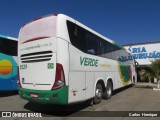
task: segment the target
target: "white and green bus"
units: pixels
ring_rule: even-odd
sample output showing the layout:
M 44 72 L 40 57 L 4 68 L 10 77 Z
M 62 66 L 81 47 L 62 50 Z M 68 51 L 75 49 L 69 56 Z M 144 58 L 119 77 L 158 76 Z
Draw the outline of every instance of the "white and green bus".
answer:
M 30 101 L 41 103 L 50 104 L 63 104 L 63 105 L 85 101 L 91 99 L 96 104 L 101 102 L 102 98 L 107 99 L 111 98 L 113 89 L 114 90 L 136 82 L 136 78 L 135 65 L 133 58 L 124 48 L 117 44 L 113 41 L 103 36 L 82 24 L 74 19 L 62 14 L 56 14 L 52 15 L 38 18 L 23 26 L 20 31 L 19 36 L 18 46 L 19 68 L 19 93 L 21 97 Z

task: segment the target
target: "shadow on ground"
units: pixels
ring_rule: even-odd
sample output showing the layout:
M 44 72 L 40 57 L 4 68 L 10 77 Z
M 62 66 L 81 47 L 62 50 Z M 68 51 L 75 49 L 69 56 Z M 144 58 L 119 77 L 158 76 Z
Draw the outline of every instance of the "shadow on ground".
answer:
M 55 116 L 59 117 L 70 116 L 81 116 L 88 114 L 90 114 L 86 116 L 92 116 L 93 113 L 91 112 L 86 111 L 88 112 L 79 112 L 82 111 L 84 109 L 88 108 L 86 107 L 91 107 L 92 105 L 91 100 L 84 102 L 71 105 L 64 106 L 49 104 L 41 104 L 37 103 L 29 102 L 24 106 L 25 109 L 35 112 L 39 112 L 43 114 L 41 115 L 48 116 Z M 125 87 L 124 87 L 114 91 L 113 94 L 114 95 L 115 95 L 126 90 L 132 86 L 127 86 Z
M 148 86 L 135 86 L 135 88 L 139 88 L 148 89 L 153 89 L 155 87 L 151 86 L 147 85 Z
M 0 91 L 0 97 L 4 97 L 16 95 L 18 94 L 18 93 L 17 89 L 16 91 Z
M 136 87 L 132 85 L 128 85 L 128 86 L 123 87 L 113 91 L 113 95 L 115 95 L 128 89 L 132 87 Z
M 59 117 L 62 116 L 60 117 L 68 116 L 72 116 L 76 114 L 74 113 L 76 113 L 90 106 L 91 106 L 91 104 L 87 102 L 79 103 L 71 105 L 65 106 L 61 105 L 45 104 L 41 104 L 30 102 L 29 102 L 23 107 L 26 109 L 30 110 L 34 112 L 38 112 L 43 113 L 41 114 L 47 117 L 50 116 L 55 116 Z

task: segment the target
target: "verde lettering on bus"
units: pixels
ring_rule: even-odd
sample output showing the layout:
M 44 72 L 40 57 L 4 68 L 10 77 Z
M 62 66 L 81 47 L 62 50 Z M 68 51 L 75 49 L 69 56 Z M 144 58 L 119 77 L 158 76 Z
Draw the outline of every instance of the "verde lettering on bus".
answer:
M 98 61 L 99 60 L 90 58 L 84 57 L 80 57 L 80 64 L 83 66 L 93 66 L 98 67 Z

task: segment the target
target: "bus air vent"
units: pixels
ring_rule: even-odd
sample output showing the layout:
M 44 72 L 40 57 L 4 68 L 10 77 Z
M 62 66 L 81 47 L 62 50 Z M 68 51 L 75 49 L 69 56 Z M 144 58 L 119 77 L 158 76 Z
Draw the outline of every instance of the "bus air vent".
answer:
M 38 52 L 23 54 L 21 55 L 21 59 L 22 63 L 27 63 L 40 62 L 47 61 L 51 60 L 52 55 L 52 51 L 40 51 L 42 52 Z

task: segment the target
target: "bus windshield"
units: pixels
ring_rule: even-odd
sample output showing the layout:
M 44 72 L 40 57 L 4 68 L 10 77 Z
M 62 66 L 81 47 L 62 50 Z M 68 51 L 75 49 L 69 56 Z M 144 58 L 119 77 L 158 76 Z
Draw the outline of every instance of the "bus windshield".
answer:
M 11 40 L 7 39 L 7 40 L 4 38 L 0 38 L 0 53 L 2 53 L 13 56 L 17 56 L 17 44 L 18 42 L 14 40 Z

